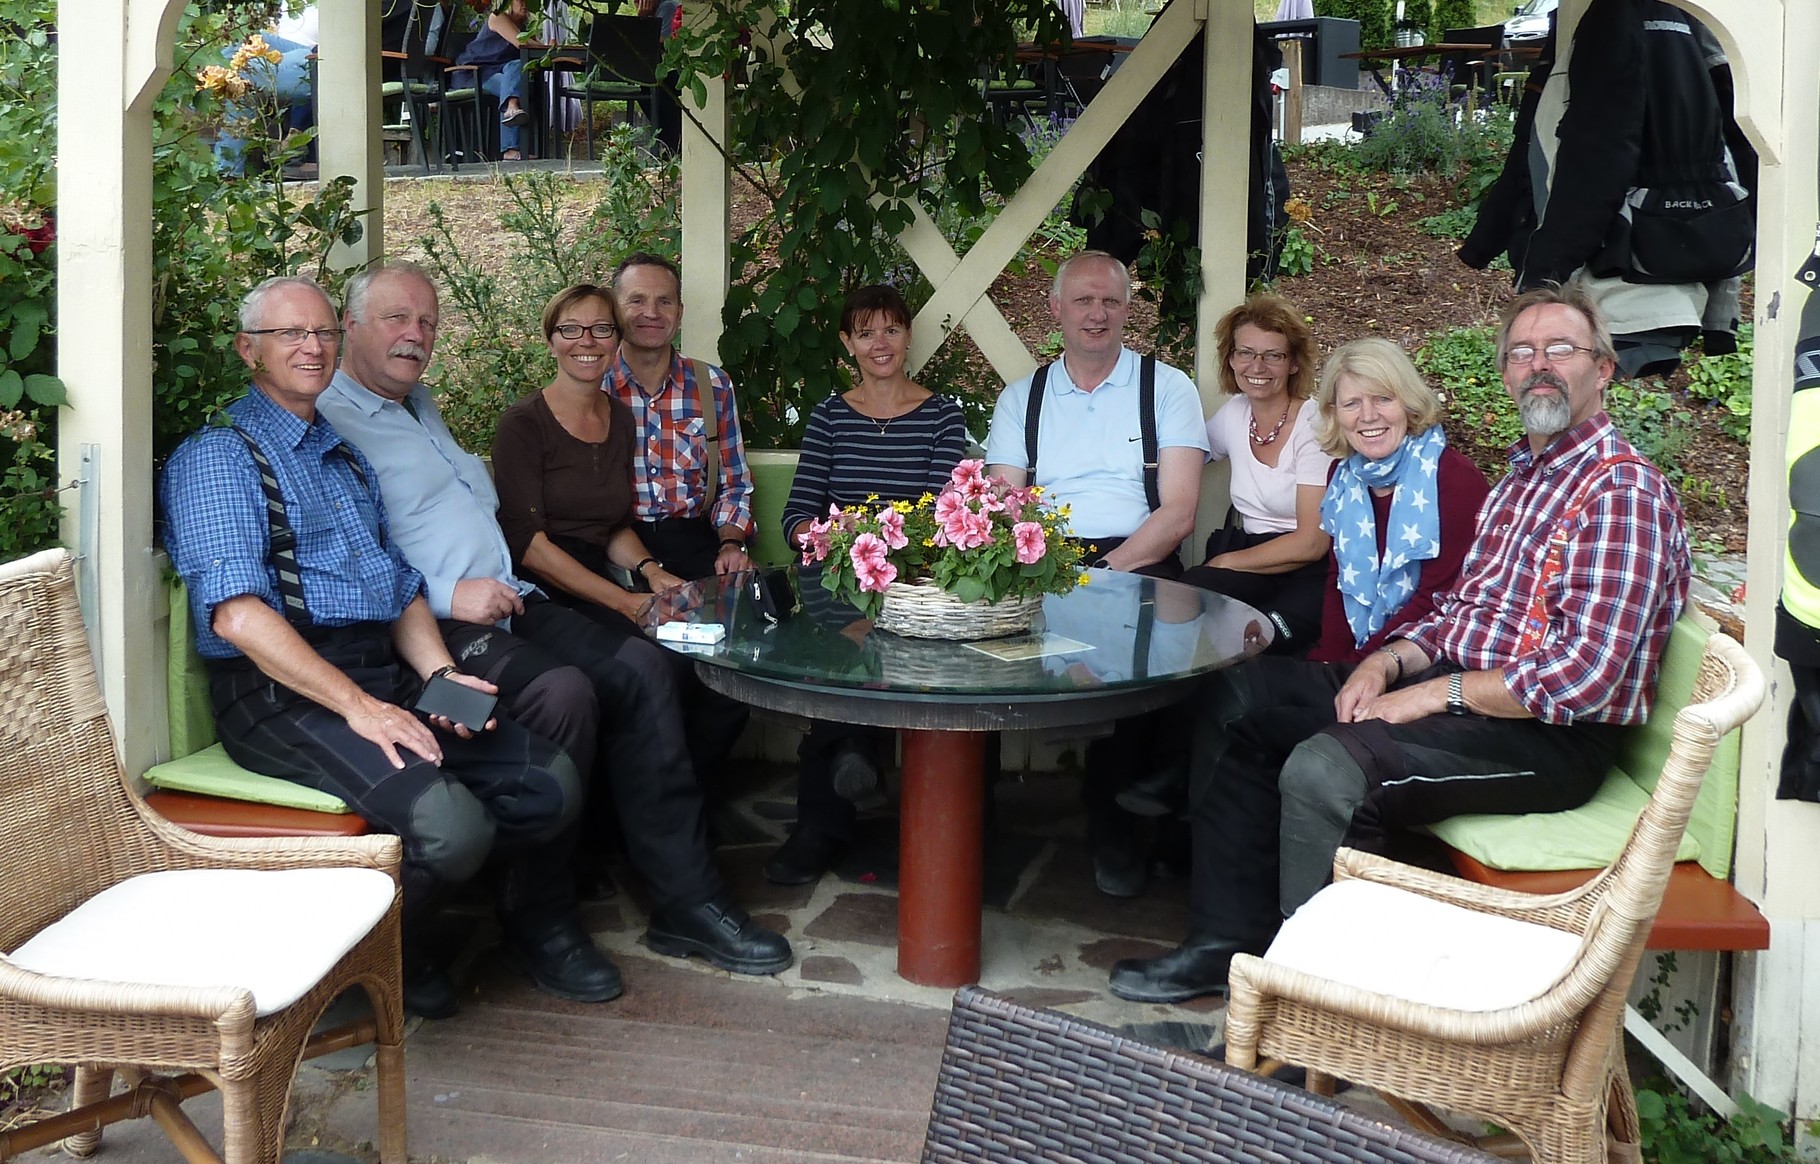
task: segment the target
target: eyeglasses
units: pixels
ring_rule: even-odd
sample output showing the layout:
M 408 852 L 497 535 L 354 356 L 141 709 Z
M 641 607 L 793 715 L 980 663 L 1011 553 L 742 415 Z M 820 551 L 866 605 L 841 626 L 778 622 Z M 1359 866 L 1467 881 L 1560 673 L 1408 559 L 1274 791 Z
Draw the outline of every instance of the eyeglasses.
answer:
M 619 334 L 619 329 L 613 324 L 601 323 L 586 325 L 570 323 L 555 325 L 554 333 L 568 340 L 579 339 L 585 331 L 597 339 L 611 339 Z
M 1524 365 L 1530 364 L 1540 355 L 1550 364 L 1563 363 L 1571 359 L 1578 353 L 1593 353 L 1594 349 L 1563 342 L 1549 344 L 1541 348 L 1526 344 L 1511 346 L 1505 353 L 1505 364 Z
M 302 345 L 308 337 L 313 337 L 326 346 L 337 345 L 342 339 L 344 332 L 340 327 L 312 329 L 294 327 L 280 328 L 244 329 L 244 334 L 259 336 L 275 336 L 284 344 L 294 346 Z
M 1288 360 L 1290 354 L 1285 351 L 1260 351 L 1248 348 L 1236 348 L 1232 354 L 1233 363 L 1246 364 L 1260 360 L 1265 366 L 1273 368 L 1280 366 Z

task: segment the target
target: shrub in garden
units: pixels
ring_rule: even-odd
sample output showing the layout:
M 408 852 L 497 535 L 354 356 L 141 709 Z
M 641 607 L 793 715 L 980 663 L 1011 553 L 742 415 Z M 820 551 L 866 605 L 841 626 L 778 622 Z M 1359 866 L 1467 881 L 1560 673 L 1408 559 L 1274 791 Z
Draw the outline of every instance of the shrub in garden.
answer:
M 275 181 L 280 168 L 303 148 L 303 140 L 261 142 L 247 129 L 267 168 L 238 179 L 217 170 L 209 142 L 227 114 L 226 98 L 235 92 L 221 45 L 241 45 L 267 18 L 266 5 L 190 6 L 179 20 L 174 51 L 176 70 L 153 105 L 153 453 L 158 461 L 222 402 L 246 390 L 246 369 L 232 349 L 238 300 L 249 286 L 272 273 L 304 271 L 334 285 L 340 276 L 326 266 L 329 248 L 338 240 L 357 240 L 361 226 L 351 210 L 352 182 L 331 183 L 306 200 Z M 54 465 L 56 409 L 64 389 L 55 377 L 57 82 L 56 4 L 50 0 L 0 1 L 0 152 L 0 556 L 12 557 L 55 543 L 60 515 L 55 482 L 71 476 Z
M 623 125 L 614 127 L 600 149 L 603 181 L 576 186 L 547 172 L 531 171 L 501 177 L 511 205 L 500 217 L 499 230 L 511 243 L 503 262 L 479 259 L 463 242 L 438 203 L 429 204 L 432 232 L 417 240 L 440 287 L 443 324 L 432 367 L 427 375 L 452 434 L 467 450 L 488 453 L 497 419 L 504 409 L 550 379 L 554 371 L 539 325 L 543 306 L 556 291 L 577 282 L 606 283 L 621 256 L 639 250 L 679 256 L 678 167 L 672 155 L 653 153 L 649 133 Z M 571 204 L 576 193 L 596 199 L 584 214 L 575 215 Z

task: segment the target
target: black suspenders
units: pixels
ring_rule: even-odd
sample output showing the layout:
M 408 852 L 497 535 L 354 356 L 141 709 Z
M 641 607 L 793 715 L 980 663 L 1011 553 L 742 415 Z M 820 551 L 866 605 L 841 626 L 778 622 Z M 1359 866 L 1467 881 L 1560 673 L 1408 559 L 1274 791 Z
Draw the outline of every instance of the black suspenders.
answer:
M 1140 415 L 1144 484 L 1148 507 L 1153 512 L 1161 508 L 1158 480 L 1159 457 L 1155 402 L 1156 358 L 1147 354 L 1141 358 L 1139 411 Z M 1040 416 L 1050 365 L 1043 365 L 1034 374 L 1030 389 L 1025 420 L 1027 473 L 1027 483 L 1035 484 Z
M 257 469 L 262 491 L 265 497 L 269 529 L 270 552 L 268 560 L 275 573 L 285 617 L 292 626 L 302 629 L 313 625 L 306 606 L 296 554 L 296 538 L 274 470 L 254 439 L 243 429 L 234 424 L 231 429 L 245 442 Z M 334 448 L 342 456 L 364 489 L 368 488 L 364 472 L 345 444 L 339 444 Z M 384 545 L 384 536 L 381 530 L 380 539 Z

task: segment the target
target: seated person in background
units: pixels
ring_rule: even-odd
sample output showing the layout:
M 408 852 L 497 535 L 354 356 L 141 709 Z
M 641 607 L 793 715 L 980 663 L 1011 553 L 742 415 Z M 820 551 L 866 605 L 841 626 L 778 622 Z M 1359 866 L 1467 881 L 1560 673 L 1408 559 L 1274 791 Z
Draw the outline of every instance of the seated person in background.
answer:
M 431 361 L 440 316 L 437 289 L 422 269 L 397 261 L 363 271 L 349 283 L 343 322 L 347 330 L 346 354 L 319 407 L 372 462 L 395 523 L 391 532 L 401 553 L 425 575 L 430 605 L 461 668 L 499 685 L 503 705 L 530 722 L 532 713 L 553 721 L 543 732 L 567 749 L 598 795 L 611 796 L 630 862 L 648 889 L 647 944 L 654 952 L 676 956 L 696 955 L 735 973 L 770 974 L 789 966 L 792 954 L 785 938 L 754 921 L 730 898 L 708 842 L 701 790 L 691 758 L 668 654 L 626 622 L 605 624 L 552 600 L 542 589 L 517 577 L 497 515 L 497 493 L 482 461 L 455 443 L 421 374 Z M 555 713 L 573 698 L 569 683 L 553 689 L 548 677 L 579 670 L 591 704 L 586 715 Z
M 409 711 L 426 682 L 439 674 L 488 693 L 494 685 L 458 672 L 424 595 L 424 577 L 407 563 L 390 529 L 375 470 L 315 409 L 334 372 L 341 333 L 327 294 L 305 277 L 276 277 L 256 286 L 242 302 L 236 349 L 252 371 L 252 390 L 224 410 L 230 425 L 207 425 L 172 454 L 159 483 L 167 550 L 187 585 L 221 741 L 237 764 L 339 795 L 374 828 L 401 837 L 405 1007 L 423 1017 L 446 1017 L 458 1007 L 456 988 L 428 950 L 424 932 L 442 897 L 475 875 L 495 849 L 508 858 L 499 907 L 507 943 L 541 988 L 566 998 L 598 1002 L 620 993 L 620 976 L 579 925 L 568 884 L 574 820 L 582 807 L 583 782 L 570 755 L 502 714 L 479 733 Z
M 1115 257 L 1100 251 L 1085 251 L 1060 264 L 1048 300 L 1064 338 L 1061 358 L 1005 389 L 998 399 L 989 430 L 986 459 L 990 473 L 1015 486 L 1031 484 L 1044 488 L 1049 500 L 1069 506 L 1071 527 L 1078 538 L 1094 547 L 1087 564 L 1167 578 L 1180 576 L 1179 545 L 1193 528 L 1207 437 L 1199 395 L 1186 374 L 1122 346 L 1130 302 L 1130 274 Z M 1148 874 L 1132 821 L 1113 804 L 1113 794 L 1148 763 L 1146 719 L 1120 721 L 1112 736 L 1088 745 L 1084 788 L 1097 886 L 1109 895 L 1127 897 L 1141 893 Z M 1146 428 L 1155 440 L 1154 450 L 1146 449 Z
M 1209 538 L 1206 563 L 1186 571 L 1182 580 L 1235 598 L 1266 613 L 1275 626 L 1272 654 L 1303 654 L 1318 635 L 1329 538 L 1320 526 L 1320 504 L 1334 458 L 1322 448 L 1315 431 L 1315 409 L 1307 406 L 1315 371 L 1311 334 L 1300 312 L 1280 297 L 1259 293 L 1224 315 L 1216 326 L 1222 388 L 1233 396 L 1206 423 L 1211 458 L 1231 461 L 1229 497 L 1243 528 L 1226 527 Z
M 271 107 L 283 108 L 286 132 L 307 130 L 314 122 L 311 56 L 315 54 L 318 37 L 318 15 L 314 3 L 299 9 L 295 15 L 281 13 L 262 35 L 263 48 L 280 56 L 276 63 L 262 55 L 249 58 L 242 74 L 253 90 L 251 95 L 229 100 L 227 114 L 214 146 L 218 168 L 236 174 L 243 173 L 245 160 L 244 132 Z M 223 55 L 232 60 L 240 48 L 223 49 Z
M 523 69 L 520 44 L 528 18 L 526 0 L 512 0 L 503 10 L 487 12 L 484 26 L 460 53 L 456 64 L 476 66 L 479 86 L 498 100 L 500 111 L 499 147 L 501 160 L 521 160 L 521 127 L 530 122 L 530 114 L 523 104 Z
M 911 381 L 905 369 L 911 337 L 911 311 L 901 295 L 889 286 L 866 286 L 849 294 L 840 317 L 839 338 L 858 369 L 857 384 L 847 392 L 830 395 L 813 408 L 802 441 L 800 459 L 782 521 L 789 544 L 801 547 L 812 522 L 826 520 L 830 506 L 914 500 L 942 488 L 965 451 L 967 434 L 959 404 Z M 892 740 L 888 730 L 815 720 L 799 749 L 798 818 L 789 838 L 764 867 L 765 877 L 778 884 L 802 884 L 817 880 L 851 839 L 856 804 L 878 793 L 881 752 Z
M 632 459 L 637 430 L 628 407 L 600 389 L 600 377 L 619 352 L 618 324 L 608 290 L 591 284 L 577 284 L 554 295 L 542 315 L 542 328 L 557 368 L 552 382 L 502 413 L 492 449 L 500 525 L 518 575 L 540 584 L 552 600 L 593 620 L 617 638 L 641 639 L 637 619 L 652 595 L 630 591 L 607 576 L 616 567 L 657 593 L 682 584 L 643 544 L 632 521 Z M 643 644 L 643 650 L 670 667 L 672 685 L 683 709 L 685 738 L 696 774 L 709 778 L 734 745 L 749 717 L 744 706 L 701 685 L 688 656 Z M 590 840 L 610 836 L 605 797 L 588 808 Z M 586 868 L 583 876 L 604 877 L 604 870 Z
M 1602 409 L 1602 394 L 1616 364 L 1609 333 L 1590 296 L 1574 286 L 1526 292 L 1506 308 L 1498 335 L 1499 364 L 1528 436 L 1511 448 L 1511 471 L 1486 498 L 1456 585 L 1435 596 L 1433 612 L 1398 629 L 1351 668 L 1242 668 L 1253 712 L 1229 724 L 1227 700 L 1202 702 L 1192 756 L 1193 932 L 1180 947 L 1158 958 L 1121 960 L 1110 975 L 1113 993 L 1138 1002 L 1172 1002 L 1222 990 L 1233 953 L 1263 951 L 1282 920 L 1325 885 L 1340 845 L 1382 853 L 1388 832 L 1470 813 L 1554 812 L 1579 806 L 1594 794 L 1611 764 L 1626 725 L 1643 723 L 1650 712 L 1661 655 L 1688 593 L 1691 563 L 1682 515 L 1671 485 L 1623 439 Z M 1372 642 L 1368 615 L 1352 637 Z

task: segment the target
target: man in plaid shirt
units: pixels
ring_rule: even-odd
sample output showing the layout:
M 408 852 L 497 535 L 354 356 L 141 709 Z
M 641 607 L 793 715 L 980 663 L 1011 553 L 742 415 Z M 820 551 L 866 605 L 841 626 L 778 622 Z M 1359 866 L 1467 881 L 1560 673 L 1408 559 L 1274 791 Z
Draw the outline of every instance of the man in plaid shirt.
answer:
M 1223 989 L 1234 952 L 1263 952 L 1281 921 L 1325 884 L 1338 846 L 1381 851 L 1387 831 L 1470 813 L 1552 812 L 1578 807 L 1594 794 L 1614 759 L 1622 726 L 1643 723 L 1650 711 L 1660 659 L 1688 592 L 1692 560 L 1673 487 L 1620 436 L 1602 409 L 1602 393 L 1616 366 L 1609 332 L 1591 297 L 1572 285 L 1527 292 L 1505 309 L 1498 341 L 1499 362 L 1528 434 L 1510 452 L 1511 471 L 1484 502 L 1456 592 L 1439 597 L 1434 612 L 1329 684 L 1273 682 L 1279 660 L 1257 659 L 1231 676 L 1248 688 L 1244 718 L 1232 719 L 1227 701 L 1209 700 L 1199 710 L 1191 770 L 1194 841 L 1193 932 L 1183 945 L 1159 958 L 1122 960 L 1111 973 L 1113 993 L 1140 1002 L 1174 1002 Z
M 674 345 L 683 315 L 678 267 L 660 255 L 640 251 L 624 259 L 614 272 L 613 285 L 621 332 L 619 359 L 606 374 L 602 388 L 627 403 L 639 425 L 634 456 L 635 527 L 646 548 L 673 574 L 693 580 L 752 568 L 747 545 L 754 529 L 751 507 L 752 481 L 745 457 L 732 381 L 721 368 L 682 356 Z M 705 407 L 712 407 L 713 425 L 706 423 Z

